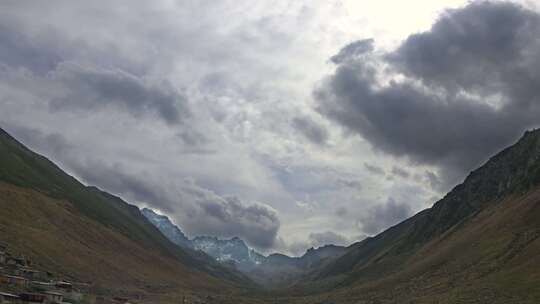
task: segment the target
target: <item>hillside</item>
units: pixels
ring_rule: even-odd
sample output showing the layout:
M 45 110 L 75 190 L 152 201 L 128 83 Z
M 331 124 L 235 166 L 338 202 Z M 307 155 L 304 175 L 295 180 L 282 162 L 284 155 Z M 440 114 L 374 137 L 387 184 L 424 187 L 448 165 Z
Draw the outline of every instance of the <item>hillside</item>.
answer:
M 92 281 L 98 289 L 121 290 L 137 292 L 171 290 L 196 290 L 219 291 L 240 284 L 251 286 L 251 282 L 242 275 L 215 262 L 205 254 L 193 254 L 182 249 L 168 240 L 145 218 L 137 207 L 130 205 L 119 198 L 93 187 L 87 187 L 62 171 L 61 169 L 44 157 L 30 151 L 4 131 L 0 129 L 0 209 L 0 241 L 7 243 L 17 251 L 33 259 L 40 267 L 79 281 Z
M 369 299 L 391 303 L 401 303 L 407 299 L 414 303 L 456 303 L 460 301 L 467 303 L 478 298 L 489 299 L 488 303 L 539 303 L 540 294 L 540 130 L 526 133 L 517 143 L 494 156 L 484 165 L 470 174 L 466 179 L 432 207 L 423 211 L 374 237 L 352 245 L 342 257 L 320 268 L 291 292 L 310 293 L 327 289 L 333 297 Z

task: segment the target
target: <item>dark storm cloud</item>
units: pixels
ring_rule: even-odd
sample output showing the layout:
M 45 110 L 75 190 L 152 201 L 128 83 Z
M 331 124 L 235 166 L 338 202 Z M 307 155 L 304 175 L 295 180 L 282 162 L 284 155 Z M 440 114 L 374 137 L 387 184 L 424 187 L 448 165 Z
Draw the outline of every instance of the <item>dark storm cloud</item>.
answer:
M 325 80 L 315 93 L 320 113 L 343 126 L 350 132 L 359 134 L 371 143 L 374 148 L 396 156 L 406 156 L 415 163 L 435 165 L 443 169 L 441 178 L 447 187 L 463 178 L 466 172 L 472 169 L 498 150 L 511 143 L 526 129 L 539 124 L 540 110 L 540 15 L 515 4 L 500 2 L 475 2 L 461 9 L 447 11 L 433 26 L 430 31 L 410 36 L 396 51 L 382 56 L 368 54 L 357 60 L 337 61 L 338 65 L 335 74 Z M 401 74 L 407 77 L 382 83 L 381 78 L 395 77 Z M 383 72 L 379 67 L 385 64 L 389 65 Z
M 111 106 L 115 106 L 128 111 L 137 117 L 148 112 L 154 112 L 168 124 L 177 124 L 190 115 L 186 97 L 181 94 L 167 82 L 155 84 L 145 79 L 117 69 L 106 69 L 69 63 L 63 63 L 52 73 L 51 77 L 65 86 L 67 90 L 65 95 L 52 101 L 51 105 L 53 109 L 60 110 L 79 108 L 85 110 L 96 109 Z
M 323 145 L 327 142 L 329 135 L 327 130 L 321 125 L 309 117 L 305 116 L 301 117 L 295 117 L 292 121 L 292 126 L 302 134 L 308 139 L 314 143 L 319 145 Z
M 362 216 L 359 222 L 362 227 L 363 232 L 372 235 L 376 234 L 389 227 L 396 224 L 410 216 L 412 212 L 410 206 L 404 203 L 399 203 L 390 197 L 385 204 L 375 206 L 368 210 L 367 214 Z

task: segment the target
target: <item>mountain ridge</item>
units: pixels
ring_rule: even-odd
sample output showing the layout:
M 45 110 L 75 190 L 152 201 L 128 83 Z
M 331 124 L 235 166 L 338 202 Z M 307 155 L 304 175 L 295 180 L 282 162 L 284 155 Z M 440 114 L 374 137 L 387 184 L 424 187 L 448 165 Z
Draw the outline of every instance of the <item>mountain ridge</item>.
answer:
M 219 262 L 228 264 L 230 263 L 239 270 L 247 275 L 252 279 L 262 285 L 281 286 L 291 284 L 305 272 L 309 271 L 315 265 L 327 259 L 334 258 L 338 256 L 345 251 L 345 247 L 333 245 L 329 244 L 318 248 L 309 248 L 302 256 L 296 257 L 292 257 L 279 253 L 275 253 L 265 256 L 250 248 L 243 240 L 238 237 L 233 237 L 230 239 L 223 239 L 213 236 L 197 236 L 192 239 L 187 238 L 180 228 L 171 221 L 167 216 L 159 214 L 148 208 L 144 208 L 142 212 L 158 229 L 172 241 L 180 245 L 196 250 L 202 251 L 213 257 Z M 287 273 L 292 273 L 292 275 L 287 275 Z

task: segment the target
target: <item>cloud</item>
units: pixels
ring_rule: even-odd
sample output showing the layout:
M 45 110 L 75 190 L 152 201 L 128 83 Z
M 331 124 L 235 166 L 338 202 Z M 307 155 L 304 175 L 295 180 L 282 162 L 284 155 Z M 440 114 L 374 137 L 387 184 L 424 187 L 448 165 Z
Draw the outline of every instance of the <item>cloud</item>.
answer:
M 342 48 L 339 53 L 331 57 L 330 61 L 336 64 L 340 64 L 344 62 L 349 60 L 353 60 L 366 53 L 372 52 L 374 49 L 374 41 L 375 40 L 371 39 L 358 40 L 360 41 L 353 42 Z
M 377 205 L 368 210 L 367 214 L 363 215 L 359 221 L 359 223 L 364 233 L 371 235 L 376 234 L 389 227 L 396 224 L 410 216 L 412 212 L 410 206 L 404 203 L 397 203 L 391 196 L 385 204 Z
M 309 235 L 309 239 L 313 247 L 320 247 L 326 245 L 348 246 L 351 242 L 348 238 L 344 236 L 331 231 L 326 231 L 319 233 L 312 233 Z
M 184 229 L 192 235 L 209 235 L 223 237 L 239 237 L 245 240 L 249 245 L 262 249 L 268 249 L 274 245 L 280 226 L 280 221 L 277 211 L 266 204 L 255 202 L 248 203 L 235 196 L 222 196 L 200 186 L 190 179 L 178 184 L 169 184 L 155 179 L 150 174 L 143 172 L 137 173 L 129 172 L 120 165 L 105 166 L 97 163 L 89 163 L 85 166 L 75 166 L 75 171 L 85 180 L 91 184 L 106 184 L 108 190 L 112 192 L 159 209 L 171 216 Z
M 311 118 L 306 116 L 297 116 L 292 121 L 293 128 L 297 130 L 312 142 L 319 145 L 323 145 L 327 142 L 329 135 L 328 131 L 321 125 L 315 121 Z
M 338 217 L 343 218 L 344 218 L 348 215 L 349 211 L 346 207 L 338 207 L 340 208 L 336 209 L 335 213 Z
M 312 212 L 314 209 L 313 203 L 312 205 L 311 203 L 304 201 L 295 201 L 295 205 L 301 209 L 308 212 Z
M 540 15 L 513 3 L 481 1 L 472 3 L 463 8 L 445 11 L 429 31 L 409 36 L 395 51 L 380 55 L 371 53 L 362 55 L 359 59 L 333 61 L 338 64 L 335 73 L 324 80 L 314 93 L 318 112 L 340 125 L 351 133 L 360 135 L 376 149 L 397 157 L 407 157 L 413 164 L 432 165 L 441 169 L 440 177 L 446 189 L 464 177 L 466 173 L 482 163 L 488 157 L 515 140 L 528 128 L 538 125 L 540 86 L 540 39 Z M 343 49 L 344 54 L 349 52 L 348 46 Z
M 402 168 L 395 166 L 392 169 L 391 173 L 394 175 L 396 175 L 402 178 L 408 178 L 410 177 L 410 173 L 406 170 Z
M 50 76 L 56 81 L 60 82 L 66 90 L 65 94 L 51 101 L 51 107 L 56 110 L 76 109 L 89 110 L 98 109 L 110 106 L 118 107 L 132 114 L 137 117 L 148 112 L 153 112 L 166 122 L 170 124 L 179 124 L 184 119 L 190 116 L 190 112 L 186 97 L 179 93 L 171 84 L 164 82 L 154 84 L 145 79 L 118 69 L 107 69 L 70 63 L 61 63 Z
M 25 33 L 22 33 L 15 28 L 21 25 L 9 24 L 5 22 L 0 22 L 0 40 L 2 43 L 0 46 L 0 62 L 5 64 L 13 68 L 23 68 L 38 73 L 43 74 L 55 68 L 58 63 L 62 61 L 57 45 L 57 38 L 53 32 L 48 33 L 48 35 L 35 35 L 31 37 Z
M 194 208 L 194 213 L 187 218 L 184 217 L 182 222 L 189 227 L 190 231 L 197 231 L 198 234 L 208 234 L 223 237 L 230 237 L 237 236 L 247 241 L 248 244 L 257 248 L 264 249 L 270 248 L 274 245 L 280 226 L 280 222 L 277 211 L 268 205 L 262 203 L 254 202 L 247 203 L 235 196 L 221 196 L 207 189 L 202 188 L 194 183 L 186 183 L 181 186 L 181 199 L 190 202 Z
M 341 186 L 355 190 L 361 190 L 362 188 L 362 183 L 359 181 L 354 179 L 350 179 L 343 177 L 338 177 L 337 179 L 337 183 Z
M 372 165 L 368 163 L 364 163 L 364 168 L 368 170 L 371 173 L 377 175 L 385 175 L 385 170 L 375 165 Z

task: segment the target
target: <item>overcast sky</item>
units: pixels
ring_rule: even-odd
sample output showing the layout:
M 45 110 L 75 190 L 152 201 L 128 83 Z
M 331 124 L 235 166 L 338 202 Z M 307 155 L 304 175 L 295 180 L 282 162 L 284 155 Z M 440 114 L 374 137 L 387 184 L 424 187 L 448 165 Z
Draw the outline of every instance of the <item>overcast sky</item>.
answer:
M 502 2 L 446 0 L 391 1 L 253 0 L 45 1 L 0 1 L 0 126 L 33 149 L 49 157 L 84 182 L 105 189 L 141 207 L 147 206 L 171 217 L 187 235 L 239 236 L 261 252 L 303 253 L 308 247 L 331 243 L 346 245 L 374 234 L 431 205 L 492 154 L 517 140 L 524 130 L 538 126 L 540 114 L 540 15 L 534 1 Z

